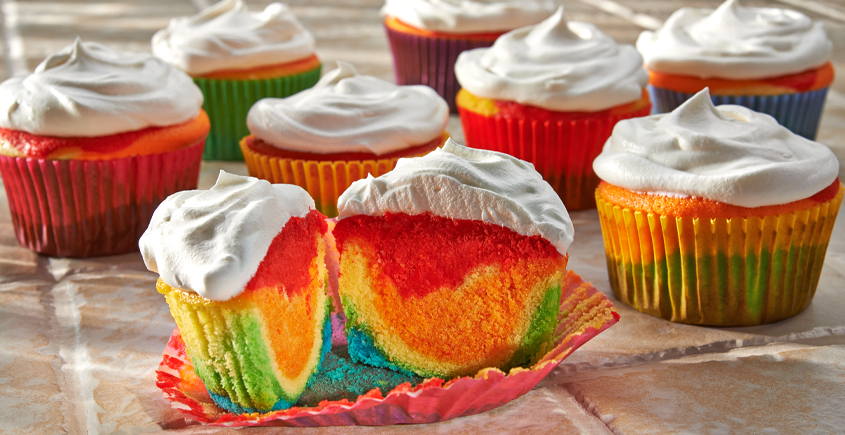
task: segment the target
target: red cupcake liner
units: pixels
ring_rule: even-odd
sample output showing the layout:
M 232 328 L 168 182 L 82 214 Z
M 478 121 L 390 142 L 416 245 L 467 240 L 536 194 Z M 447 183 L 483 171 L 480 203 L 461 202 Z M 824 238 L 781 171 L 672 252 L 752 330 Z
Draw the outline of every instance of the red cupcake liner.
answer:
M 617 122 L 627 119 L 649 115 L 651 109 L 650 105 L 629 113 L 611 115 L 607 114 L 561 121 L 543 121 L 498 114 L 488 117 L 459 106 L 461 120 L 467 147 L 501 152 L 532 163 L 536 169 L 558 194 L 568 210 L 596 208 L 594 192 L 600 181 L 592 168 L 592 163 L 599 154 Z
M 472 49 L 492 46 L 495 40 L 467 40 L 451 38 L 426 37 L 397 31 L 385 26 L 389 43 L 393 57 L 395 80 L 398 85 L 426 85 L 432 88 L 447 101 L 451 113 L 458 113 L 455 98 L 461 87 L 455 76 L 454 67 L 457 57 L 461 52 Z
M 165 153 L 108 160 L 55 160 L 0 156 L 0 172 L 8 199 L 16 236 L 22 245 L 38 253 L 56 257 L 89 257 L 111 255 L 137 251 L 139 238 L 146 229 L 156 208 L 167 196 L 178 191 L 196 188 L 205 139 L 189 147 Z
M 207 424 L 219 426 L 290 426 L 297 427 L 362 425 L 373 426 L 414 423 L 432 423 L 484 412 L 502 405 L 527 393 L 565 358 L 586 342 L 618 321 L 619 316 L 608 299 L 588 283 L 584 283 L 578 275 L 570 271 L 564 279 L 560 308 L 560 323 L 556 332 L 556 347 L 530 368 L 516 368 L 506 374 L 496 369 L 482 369 L 476 376 L 458 378 L 448 381 L 437 378 L 428 379 L 414 387 L 403 383 L 383 396 L 377 387 L 354 401 L 323 401 L 318 406 L 309 408 L 295 408 L 263 414 L 229 414 L 215 404 L 196 375 L 185 353 L 185 347 L 178 329 L 174 331 L 163 353 L 163 359 L 157 372 L 156 385 L 161 389 L 173 408 L 180 410 L 186 417 Z M 333 329 L 342 328 L 342 322 L 333 321 Z

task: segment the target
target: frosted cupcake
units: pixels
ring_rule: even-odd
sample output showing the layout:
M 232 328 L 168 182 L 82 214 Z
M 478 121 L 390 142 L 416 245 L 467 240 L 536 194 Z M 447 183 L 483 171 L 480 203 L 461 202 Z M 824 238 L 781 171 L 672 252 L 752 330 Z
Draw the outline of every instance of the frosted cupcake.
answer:
M 171 193 L 196 187 L 204 141 L 209 130 L 209 119 L 202 109 L 203 95 L 186 74 L 148 54 L 114 51 L 103 45 L 76 40 L 73 44 L 46 58 L 32 74 L 13 77 L 0 84 L 0 172 L 7 195 L 16 235 L 21 244 L 41 254 L 65 257 L 86 257 L 136 252 L 138 239 L 146 227 L 156 206 Z
M 650 75 L 650 85 L 656 113 L 669 112 L 707 86 L 714 104 L 738 104 L 772 116 L 793 132 L 809 139 L 815 139 L 828 88 L 835 76 L 830 61 L 832 47 L 821 22 L 813 23 L 810 18 L 796 11 L 774 8 L 747 8 L 740 5 L 738 0 L 728 0 L 716 9 L 682 8 L 674 13 L 659 30 L 642 32 L 636 46 L 643 56 Z
M 573 226 L 560 199 L 529 163 L 504 154 L 459 146 L 450 140 L 441 148 L 421 158 L 400 159 L 395 170 L 378 178 L 371 177 L 354 182 L 338 201 L 340 217 L 333 231 L 340 254 L 339 290 L 345 313 L 350 356 L 358 361 L 429 377 L 447 378 L 474 374 L 483 368 L 496 367 L 506 372 L 513 367 L 533 365 L 554 346 L 562 282 L 568 258 L 567 249 L 573 239 Z
M 212 127 L 205 149 L 204 160 L 243 160 L 238 143 L 248 132 L 245 119 L 249 108 L 259 99 L 267 97 L 285 97 L 312 86 L 320 77 L 321 64 L 315 53 L 314 38 L 297 20 L 286 5 L 273 2 L 262 11 L 251 12 L 242 0 L 224 0 L 191 17 L 173 18 L 168 27 L 156 33 L 152 39 L 152 50 L 155 55 L 188 73 L 205 95 L 205 109 L 209 115 Z
M 458 2 L 447 0 L 386 0 L 381 12 L 385 19 L 385 26 L 393 57 L 396 83 L 402 85 L 424 84 L 433 88 L 449 103 L 451 112 L 457 112 L 455 97 L 460 87 L 455 78 L 453 67 L 458 55 L 465 50 L 491 46 L 498 36 L 506 32 L 520 27 L 537 23 L 551 15 L 557 7 L 554 0 L 467 0 Z
M 503 152 L 532 163 L 559 195 L 568 209 L 573 210 L 595 207 L 593 192 L 599 181 L 592 169 L 592 161 L 599 153 L 618 120 L 647 115 L 651 107 L 645 87 L 648 77 L 642 66 L 642 58 L 632 46 L 618 44 L 591 24 L 566 21 L 561 7 L 554 15 L 537 25 L 519 29 L 501 36 L 491 48 L 467 51 L 460 55 L 455 66 L 456 75 L 463 88 L 458 94 L 457 102 L 467 144 L 471 147 Z
M 337 197 L 354 181 L 370 175 L 379 176 L 391 170 L 399 158 L 424 155 L 442 145 L 447 137 L 444 129 L 448 120 L 448 105 L 431 88 L 424 86 L 398 86 L 375 77 L 359 75 L 350 64 L 338 61 L 338 69 L 327 73 L 313 88 L 284 99 L 262 99 L 250 110 L 247 121 L 252 134 L 240 142 L 250 174 L 272 182 L 296 184 L 306 189 L 316 201 L 318 210 L 330 217 L 336 216 Z
M 676 322 L 724 326 L 757 325 L 776 321 L 798 314 L 812 301 L 820 276 L 829 239 L 845 191 L 838 179 L 839 163 L 828 147 L 792 133 L 771 117 L 734 104 L 714 107 L 705 89 L 670 113 L 619 122 L 593 167 L 603 181 L 596 194 L 612 288 L 618 299 L 642 312 Z
M 238 413 L 266 412 L 288 408 L 294 404 L 318 371 L 323 357 L 330 347 L 329 299 L 326 294 L 325 235 L 327 228 L 325 217 L 314 209 L 312 199 L 299 186 L 273 185 L 265 181 L 221 172 L 217 181 L 210 190 L 181 192 L 168 197 L 156 210 L 149 227 L 140 240 L 140 246 L 147 268 L 161 275 L 156 288 L 165 296 L 184 342 L 187 356 L 215 403 L 228 411 Z

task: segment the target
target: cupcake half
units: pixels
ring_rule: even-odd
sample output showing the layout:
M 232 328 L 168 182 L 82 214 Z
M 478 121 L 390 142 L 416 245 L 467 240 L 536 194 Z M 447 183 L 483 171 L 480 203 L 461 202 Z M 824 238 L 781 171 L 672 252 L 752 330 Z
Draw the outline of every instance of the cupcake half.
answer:
M 562 7 L 553 15 L 538 25 L 518 29 L 501 36 L 492 47 L 462 52 L 455 66 L 456 75 L 463 88 L 458 95 L 457 101 L 467 146 L 503 152 L 532 163 L 559 195 L 568 209 L 573 210 L 595 207 L 593 192 L 599 181 L 592 169 L 592 164 L 618 120 L 647 115 L 652 107 L 645 87 L 648 77 L 642 66 L 642 59 L 632 46 L 619 45 L 591 24 L 565 21 Z
M 723 326 L 757 325 L 774 322 L 798 314 L 809 305 L 817 287 L 829 239 L 845 190 L 838 180 L 839 162 L 827 147 L 792 133 L 771 117 L 734 104 L 714 107 L 705 89 L 670 113 L 620 122 L 593 167 L 603 182 L 596 193 L 611 285 L 618 299 L 642 312 L 676 322 Z
M 288 408 L 294 404 L 319 369 L 321 361 L 331 344 L 330 301 L 326 293 L 327 273 L 324 260 L 327 225 L 324 216 L 314 209 L 313 200 L 298 186 L 272 185 L 266 181 L 221 172 L 216 184 L 208 191 L 186 191 L 168 197 L 156 211 L 149 227 L 139 242 L 148 269 L 161 274 L 156 287 L 165 297 L 184 341 L 186 354 L 215 403 L 228 411 L 236 413 L 266 412 Z
M 103 45 L 76 40 L 73 44 L 48 57 L 29 75 L 10 78 L 0 85 L 0 172 L 7 195 L 16 235 L 21 244 L 39 253 L 62 257 L 87 257 L 118 254 L 137 251 L 137 241 L 147 226 L 154 210 L 169 194 L 196 187 L 204 142 L 209 129 L 209 119 L 202 109 L 202 95 L 186 74 L 147 54 L 114 51 Z
M 337 216 L 337 197 L 354 181 L 371 175 L 378 176 L 391 170 L 399 158 L 424 155 L 442 145 L 447 137 L 444 130 L 448 119 L 448 106 L 431 88 L 423 86 L 398 86 L 374 77 L 359 75 L 350 64 L 338 61 L 338 69 L 327 73 L 313 88 L 284 99 L 262 99 L 250 110 L 247 122 L 252 134 L 240 143 L 251 175 L 277 183 L 297 184 L 307 190 L 315 200 L 318 210 L 331 217 Z
M 242 0 L 224 0 L 191 17 L 173 18 L 168 27 L 156 33 L 152 40 L 152 50 L 155 55 L 188 73 L 203 92 L 205 99 L 204 107 L 211 120 L 211 128 L 204 154 L 206 160 L 243 160 L 238 143 L 247 134 L 246 117 L 251 106 L 262 97 L 287 97 L 314 85 L 320 77 L 321 63 L 315 53 L 314 38 L 299 22 L 284 3 L 271 3 L 262 11 L 250 11 Z
M 537 23 L 551 15 L 557 7 L 553 0 L 510 0 L 493 2 L 474 0 L 455 2 L 436 0 L 387 0 L 380 13 L 385 17 L 384 23 L 393 57 L 396 83 L 402 85 L 424 84 L 431 87 L 448 102 L 451 112 L 457 113 L 455 98 L 460 87 L 455 77 L 454 66 L 460 52 L 472 49 L 491 46 L 500 35 L 515 28 Z
M 496 367 L 507 372 L 510 368 L 534 364 L 553 346 L 563 279 L 568 257 L 566 252 L 574 232 L 566 210 L 554 192 L 530 164 L 504 154 L 462 147 L 451 141 L 423 158 L 400 159 L 395 170 L 383 176 L 356 181 L 338 200 L 340 215 L 333 232 L 340 254 L 339 291 L 345 314 L 350 356 L 357 361 L 429 377 L 447 378 L 474 374 L 482 368 Z
M 796 11 L 776 8 L 748 8 L 741 6 L 738 0 L 728 0 L 716 9 L 682 8 L 674 13 L 658 31 L 644 31 L 637 40 L 637 48 L 643 55 L 650 77 L 649 83 L 656 114 L 669 112 L 707 86 L 714 104 L 736 104 L 773 116 L 781 125 L 810 140 L 816 137 L 828 88 L 833 81 L 834 73 L 830 61 L 832 44 L 825 32 L 823 25 Z

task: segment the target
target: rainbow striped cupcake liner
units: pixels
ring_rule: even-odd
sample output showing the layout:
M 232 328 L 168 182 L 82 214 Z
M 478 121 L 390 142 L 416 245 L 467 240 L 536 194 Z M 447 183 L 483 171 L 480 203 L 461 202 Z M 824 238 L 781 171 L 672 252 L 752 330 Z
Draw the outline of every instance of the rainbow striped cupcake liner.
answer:
M 321 65 L 314 69 L 303 73 L 278 78 L 250 80 L 234 80 L 194 78 L 194 82 L 202 91 L 204 98 L 203 108 L 208 114 L 211 126 L 203 156 L 203 160 L 220 160 L 239 161 L 244 160 L 238 145 L 240 139 L 250 134 L 246 122 L 248 111 L 261 98 L 284 98 L 311 87 L 320 79 Z
M 824 88 L 819 90 L 769 96 L 737 95 L 710 95 L 714 105 L 730 104 L 743 106 L 758 112 L 765 113 L 772 116 L 782 125 L 794 133 L 812 140 L 816 138 L 828 89 Z M 654 107 L 653 113 L 667 113 L 672 111 L 695 94 L 679 92 L 648 85 Z
M 611 286 L 618 299 L 641 312 L 675 322 L 719 326 L 746 326 L 770 323 L 796 315 L 805 309 L 813 298 L 820 276 L 828 243 L 845 190 L 843 186 L 832 200 L 797 212 L 763 217 L 706 219 L 667 216 L 624 208 L 604 200 L 596 194 Z

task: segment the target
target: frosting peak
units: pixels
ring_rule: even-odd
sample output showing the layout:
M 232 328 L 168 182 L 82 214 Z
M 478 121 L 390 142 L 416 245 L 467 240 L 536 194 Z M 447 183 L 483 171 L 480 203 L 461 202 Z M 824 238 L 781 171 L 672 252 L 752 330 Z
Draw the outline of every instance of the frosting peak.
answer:
M 266 143 L 287 150 L 322 154 L 364 152 L 382 155 L 432 141 L 442 134 L 448 120 L 449 110 L 445 101 L 427 86 L 399 86 L 374 77 L 359 75 L 353 66 L 344 62 L 338 62 L 338 68 L 324 75 L 315 86 L 283 99 L 267 98 L 258 101 L 248 112 L 247 124 L 251 133 Z
M 564 256 L 573 239 L 574 230 L 568 214 L 559 197 L 531 164 L 502 153 L 463 147 L 449 139 L 442 149 L 437 149 L 423 157 L 400 159 L 393 170 L 377 178 L 371 176 L 354 182 L 338 199 L 339 219 L 357 215 L 378 216 L 387 212 L 413 215 L 429 212 L 446 218 L 481 221 L 507 227 L 519 234 L 529 236 L 539 235 L 548 240 Z
M 594 162 L 593 167 L 597 175 L 608 183 L 631 190 L 664 195 L 694 196 L 742 207 L 756 207 L 784 204 L 808 198 L 829 186 L 838 177 L 839 165 L 833 153 L 826 146 L 793 134 L 770 116 L 740 106 L 730 105 L 713 106 L 706 88 L 691 98 L 671 113 L 619 121 L 602 152 Z
M 77 38 L 74 43 L 47 58 L 29 75 L 12 77 L 0 84 L 0 127 L 46 136 L 77 137 L 103 136 L 155 126 L 166 126 L 187 122 L 197 116 L 203 101 L 202 94 L 186 74 L 148 54 L 114 51 L 99 43 L 83 42 Z
M 451 33 L 480 33 L 505 31 L 528 25 L 537 23 L 546 18 L 558 7 L 554 0 L 387 0 L 381 11 L 382 15 L 392 16 L 410 25 L 427 30 Z
M 673 13 L 663 26 L 655 32 L 645 31 L 638 37 L 637 48 L 642 54 L 649 69 L 672 74 L 689 75 L 703 78 L 714 77 L 730 79 L 748 79 L 772 77 L 796 73 L 820 66 L 829 60 L 832 52 L 832 44 L 826 34 L 822 23 L 813 23 L 809 17 L 796 11 L 777 8 L 747 8 L 740 5 L 739 0 L 728 0 L 715 10 L 709 9 L 682 8 Z
M 153 54 L 195 76 L 215 71 L 231 69 L 247 69 L 296 61 L 313 55 L 315 42 L 313 37 L 297 20 L 286 5 L 273 2 L 260 12 L 250 12 L 243 0 L 224 0 L 191 17 L 173 18 L 167 28 L 154 34 L 152 41 Z
M 455 68 L 456 77 L 463 87 L 473 94 L 481 97 L 511 101 L 555 111 L 598 111 L 638 100 L 649 77 L 642 67 L 642 58 L 632 46 L 618 44 L 591 24 L 578 22 L 566 22 L 561 6 L 553 15 L 539 24 L 515 30 L 499 37 L 492 47 L 465 51 L 458 57 Z
M 139 241 L 139 246 L 147 268 L 160 274 L 161 279 L 169 286 L 196 293 L 207 299 L 221 301 L 231 299 L 242 292 L 266 255 L 272 241 L 281 231 L 291 217 L 304 217 L 314 206 L 314 202 L 307 192 L 298 186 L 286 184 L 271 184 L 265 180 L 229 174 L 221 170 L 217 182 L 210 190 L 182 191 L 169 196 L 154 212 L 150 225 Z

